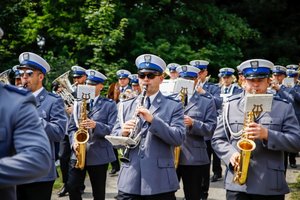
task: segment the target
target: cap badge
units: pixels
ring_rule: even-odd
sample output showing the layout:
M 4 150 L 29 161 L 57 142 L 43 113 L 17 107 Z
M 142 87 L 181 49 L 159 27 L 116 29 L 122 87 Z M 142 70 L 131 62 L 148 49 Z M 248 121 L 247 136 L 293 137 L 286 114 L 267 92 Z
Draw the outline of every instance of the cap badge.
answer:
M 200 61 L 195 61 L 195 65 L 198 66 L 200 65 Z
M 147 55 L 149 54 L 145 55 L 144 56 L 144 61 L 146 62 L 146 66 L 149 66 L 149 64 L 151 61 L 151 55 Z
M 185 72 L 187 71 L 187 66 L 182 66 L 182 71 Z
M 30 55 L 28 54 L 30 53 L 24 53 L 23 56 L 23 60 L 29 60 Z
M 95 76 L 95 71 L 90 71 L 90 76 L 93 77 Z
M 257 71 L 258 65 L 259 64 L 258 61 L 252 61 L 250 62 L 251 68 L 254 70 L 252 71 Z

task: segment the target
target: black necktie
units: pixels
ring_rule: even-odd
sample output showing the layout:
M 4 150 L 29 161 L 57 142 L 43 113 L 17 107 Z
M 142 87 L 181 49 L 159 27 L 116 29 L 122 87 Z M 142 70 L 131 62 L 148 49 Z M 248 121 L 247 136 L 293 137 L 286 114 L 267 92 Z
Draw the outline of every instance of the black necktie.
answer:
M 228 88 L 226 87 L 224 91 L 225 94 L 228 94 Z
M 150 98 L 148 96 L 146 99 L 146 103 L 145 107 L 148 109 L 149 109 L 151 105 Z
M 122 86 L 121 91 L 122 94 L 124 92 L 124 88 Z

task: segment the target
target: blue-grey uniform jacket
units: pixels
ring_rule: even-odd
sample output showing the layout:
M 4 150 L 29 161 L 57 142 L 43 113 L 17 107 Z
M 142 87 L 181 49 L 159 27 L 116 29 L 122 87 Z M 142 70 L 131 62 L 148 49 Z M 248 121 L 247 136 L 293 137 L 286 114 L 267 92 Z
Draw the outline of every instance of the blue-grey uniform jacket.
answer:
M 180 158 L 179 165 L 200 165 L 209 164 L 209 160 L 208 155 L 206 149 L 206 144 L 204 140 L 204 136 L 211 137 L 216 127 L 217 122 L 217 118 L 216 107 L 212 96 L 207 93 L 203 94 L 199 94 L 195 92 L 189 101 L 186 107 L 185 106 L 184 114 L 192 118 L 194 122 L 192 126 L 186 128 L 186 138 L 184 142 L 181 147 Z
M 49 141 L 41 124 L 35 105 L 35 98 L 30 92 L 8 85 L 4 85 L 0 82 L 0 110 L 1 116 L 0 127 L 0 199 L 5 200 L 12 200 L 16 199 L 15 189 L 15 185 L 27 183 L 47 174 L 49 170 L 49 166 L 51 162 L 51 154 Z
M 185 138 L 185 127 L 183 123 L 183 108 L 180 102 L 173 99 L 173 98 L 164 96 L 159 92 L 153 101 L 149 110 L 154 116 L 152 123 L 144 122 L 142 124 L 141 132 L 142 137 L 139 146 L 134 149 L 131 149 L 129 154 L 130 162 L 128 163 L 122 163 L 118 181 L 118 190 L 129 194 L 148 195 L 152 195 L 179 190 L 179 185 L 174 164 L 173 151 L 174 153 L 174 146 L 178 146 L 181 145 Z M 117 123 L 114 127 L 112 134 L 115 135 L 121 135 L 120 121 L 119 117 L 124 117 L 121 120 L 125 122 L 133 118 L 138 102 L 138 97 L 122 102 L 124 109 L 123 115 L 118 117 Z
M 61 97 L 57 95 L 47 91 L 46 89 L 43 89 L 36 98 L 36 104 L 39 116 L 42 122 L 45 131 L 49 139 L 51 148 L 52 156 L 52 162 L 50 166 L 48 166 L 50 169 L 48 175 L 34 181 L 34 182 L 51 181 L 55 180 L 57 178 L 57 174 L 55 164 L 55 148 L 54 143 L 59 142 L 64 138 L 67 125 L 67 118 L 64 107 L 64 103 Z
M 234 152 L 238 152 L 237 147 L 237 143 L 238 139 L 234 139 L 224 124 L 223 117 L 220 118 L 215 132 L 212 139 L 212 146 L 219 157 L 224 161 L 227 166 L 225 185 L 225 188 L 228 190 L 245 192 L 250 194 L 269 195 L 281 195 L 289 192 L 288 186 L 285 179 L 284 170 L 284 151 L 293 152 L 298 152 L 300 149 L 300 139 L 299 124 L 296 118 L 294 110 L 291 104 L 276 97 L 273 97 L 273 100 L 271 112 L 262 112 L 255 122 L 258 123 L 268 129 L 268 141 L 255 140 L 256 146 L 255 150 L 252 151 L 246 183 L 241 186 L 237 184 L 233 183 L 233 171 L 230 162 L 230 158 Z M 241 95 L 232 96 L 229 100 L 228 114 L 225 116 L 228 120 L 229 125 L 233 132 L 238 132 L 243 128 L 244 118 L 244 93 L 240 94 Z M 229 142 L 226 135 L 228 135 L 230 141 Z
M 290 88 L 288 87 L 286 88 L 282 91 L 284 95 L 281 95 L 285 98 L 292 104 L 295 110 L 296 116 L 298 120 L 299 124 L 300 122 L 300 85 L 298 84 L 297 83 L 294 87 Z
M 86 145 L 86 166 L 96 165 L 100 165 L 104 164 L 109 163 L 116 160 L 111 143 L 104 138 L 105 136 L 110 134 L 114 125 L 116 121 L 117 113 L 117 108 L 116 103 L 112 100 L 107 98 L 99 97 L 93 104 L 92 111 L 88 111 L 88 118 L 94 120 L 96 123 L 96 127 L 89 131 L 89 139 Z M 68 133 L 69 133 L 71 147 L 73 151 L 71 158 L 76 159 L 75 153 L 72 147 L 74 143 L 74 134 L 78 129 L 74 120 L 74 115 L 72 114 L 71 116 Z M 80 112 L 78 112 L 77 117 L 79 120 Z M 79 110 L 81 103 L 78 103 Z

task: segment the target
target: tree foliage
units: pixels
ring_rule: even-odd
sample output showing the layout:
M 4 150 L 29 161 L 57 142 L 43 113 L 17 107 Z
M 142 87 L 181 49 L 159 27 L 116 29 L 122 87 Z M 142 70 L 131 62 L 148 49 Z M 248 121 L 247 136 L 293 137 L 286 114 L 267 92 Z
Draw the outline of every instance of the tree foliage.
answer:
M 234 0 L 193 0 L 189 1 L 175 0 L 156 0 L 152 1 L 122 0 L 28 0 L 2 0 L 0 7 L 0 26 L 6 34 L 0 41 L 0 71 L 10 68 L 18 63 L 18 56 L 21 52 L 29 51 L 41 54 L 50 64 L 52 68 L 51 72 L 48 76 L 48 83 L 69 69 L 73 65 L 77 64 L 87 68 L 93 68 L 105 73 L 109 79 L 109 83 L 116 80 L 115 72 L 122 67 L 136 73 L 135 58 L 144 53 L 151 53 L 161 56 L 167 63 L 174 62 L 181 64 L 185 64 L 194 59 L 205 59 L 210 61 L 209 72 L 216 78 L 220 67 L 235 67 L 243 60 L 251 58 L 265 58 L 283 65 L 299 62 L 299 39 L 298 13 L 299 3 L 290 1 L 244 0 L 240 1 Z M 40 47 L 36 44 L 39 37 L 45 38 L 45 45 Z

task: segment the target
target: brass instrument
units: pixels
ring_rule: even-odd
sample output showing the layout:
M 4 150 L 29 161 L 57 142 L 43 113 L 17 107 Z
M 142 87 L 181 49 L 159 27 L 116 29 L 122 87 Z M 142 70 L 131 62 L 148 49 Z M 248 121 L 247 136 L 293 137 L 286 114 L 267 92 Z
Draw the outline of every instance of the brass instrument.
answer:
M 124 92 L 119 94 L 119 99 L 118 97 L 119 101 L 123 101 L 134 97 L 137 96 L 137 93 L 130 89 L 126 89 Z
M 120 159 L 121 162 L 127 163 L 130 161 L 129 156 L 130 149 L 133 149 L 137 147 L 140 141 L 141 137 L 140 133 L 139 135 L 139 131 L 140 131 L 138 126 L 140 121 L 140 117 L 138 116 L 137 109 L 142 106 L 144 105 L 145 97 L 146 97 L 147 87 L 149 86 L 145 85 L 144 84 L 142 91 L 139 101 L 139 103 L 136 108 L 135 114 L 134 114 L 133 118 L 135 121 L 136 126 L 134 128 L 130 133 L 128 137 L 135 141 L 135 145 L 129 146 L 131 145 L 127 145 L 123 153 L 123 155 Z
M 76 162 L 75 168 L 83 169 L 85 165 L 86 151 L 86 144 L 89 139 L 89 134 L 87 128 L 81 126 L 80 123 L 85 120 L 87 119 L 87 101 L 89 98 L 89 94 L 83 94 L 82 97 L 82 101 L 80 110 L 79 129 L 75 132 L 74 141 L 74 142 L 78 144 L 77 148 L 75 150 L 76 155 L 77 159 L 77 164 Z
M 186 87 L 182 87 L 178 95 L 178 98 L 181 102 L 184 108 L 187 105 L 188 95 L 187 96 L 188 92 L 188 91 Z M 180 146 L 175 146 L 174 151 L 174 162 L 175 168 L 177 168 L 179 163 L 181 148 Z
M 73 87 L 70 82 L 68 76 L 69 78 L 69 75 L 70 71 L 68 71 L 61 75 L 52 82 L 53 83 L 58 83 L 62 90 L 57 93 L 64 99 L 65 104 L 67 107 L 73 105 L 74 103 L 74 96 L 71 94 L 75 91 L 73 91 Z
M 251 153 L 256 147 L 256 145 L 254 141 L 248 138 L 248 134 L 244 131 L 248 126 L 250 123 L 254 122 L 257 117 L 259 116 L 262 111 L 262 106 L 258 105 L 254 105 L 252 111 L 247 112 L 245 116 L 243 129 L 242 130 L 242 134 L 240 139 L 237 143 L 237 147 L 240 149 L 241 153 L 240 157 L 238 161 L 238 165 L 234 166 L 234 176 L 233 181 L 241 185 L 245 184 L 247 177 L 249 164 L 250 162 Z
M 9 79 L 9 75 L 10 69 L 6 70 L 0 74 L 0 82 L 4 83 L 5 84 L 10 84 Z

